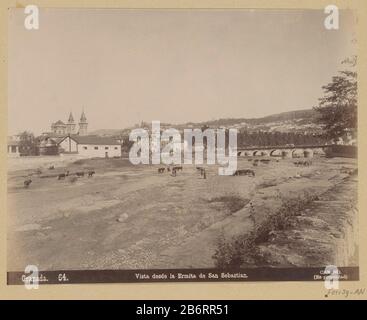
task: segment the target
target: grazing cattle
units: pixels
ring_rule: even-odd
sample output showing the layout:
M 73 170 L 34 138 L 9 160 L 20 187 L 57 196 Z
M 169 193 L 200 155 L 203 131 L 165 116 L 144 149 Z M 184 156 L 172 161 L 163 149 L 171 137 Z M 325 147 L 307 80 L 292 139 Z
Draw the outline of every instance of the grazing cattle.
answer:
M 66 173 L 62 173 L 58 175 L 58 180 L 65 179 L 65 177 L 69 176 L 69 171 L 64 172 Z
M 165 169 L 164 167 L 160 167 L 162 168 L 158 168 L 158 173 L 164 173 Z
M 183 168 L 182 166 L 176 166 L 172 169 L 175 169 L 177 171 L 181 170 L 182 172 Z
M 24 187 L 26 188 L 30 187 L 29 186 L 32 182 L 32 180 L 30 179 L 28 179 L 24 181 Z
M 85 173 L 86 172 L 76 172 L 76 176 L 80 177 L 84 177 Z
M 58 175 L 58 180 L 65 179 L 66 175 L 67 174 L 63 173 Z
M 356 174 L 358 173 L 358 169 L 354 169 L 350 168 L 342 167 L 340 171 L 342 173 L 350 175 Z
M 258 162 L 253 162 L 252 165 L 254 166 L 258 166 Z
M 58 180 L 64 179 L 66 175 L 63 173 L 58 175 Z
M 260 162 L 267 164 L 269 164 L 270 160 L 271 159 L 261 159 Z
M 88 172 L 88 177 L 92 177 L 95 173 L 95 171 L 91 170 L 89 171 Z
M 313 163 L 310 161 L 297 161 L 293 163 L 297 166 L 309 166 Z
M 243 169 L 241 170 L 236 170 L 233 174 L 233 176 L 239 176 L 246 175 L 254 177 L 255 176 L 255 172 L 253 170 L 249 169 Z
M 55 169 L 54 165 L 50 166 L 47 168 L 50 170 L 54 170 Z

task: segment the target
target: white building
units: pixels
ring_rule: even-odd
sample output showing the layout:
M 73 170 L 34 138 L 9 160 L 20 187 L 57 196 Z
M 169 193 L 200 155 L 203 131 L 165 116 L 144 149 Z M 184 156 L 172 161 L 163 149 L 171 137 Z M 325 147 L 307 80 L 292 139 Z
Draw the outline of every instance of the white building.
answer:
M 121 147 L 122 143 L 112 138 L 107 137 L 91 136 L 69 135 L 59 139 L 57 142 L 59 146 L 60 153 L 73 153 L 81 155 L 81 156 L 90 158 L 95 157 L 121 157 Z
M 10 157 L 19 157 L 20 155 L 20 143 L 19 136 L 11 136 L 13 137 L 8 137 L 7 146 L 7 155 Z

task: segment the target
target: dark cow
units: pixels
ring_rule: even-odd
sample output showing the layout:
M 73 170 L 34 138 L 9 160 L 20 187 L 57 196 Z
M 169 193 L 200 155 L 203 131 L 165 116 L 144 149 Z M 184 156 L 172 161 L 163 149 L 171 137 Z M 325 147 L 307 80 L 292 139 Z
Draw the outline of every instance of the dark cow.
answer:
M 267 164 L 269 164 L 270 160 L 271 159 L 261 159 L 260 162 Z
M 358 173 L 358 169 L 349 168 L 345 167 L 342 167 L 340 170 L 341 173 L 351 175 L 356 174 Z
M 181 170 L 182 172 L 183 168 L 182 166 L 176 166 L 172 169 L 175 169 L 177 171 Z
M 54 165 L 50 166 L 47 168 L 50 170 L 54 170 L 55 169 Z
M 293 163 L 297 166 L 309 166 L 313 163 L 310 161 L 297 161 Z
M 158 173 L 164 173 L 165 169 L 164 167 L 160 167 L 162 168 L 158 168 Z
M 69 176 L 69 171 L 64 172 L 66 173 L 62 173 L 58 175 L 58 180 L 65 179 L 65 177 Z
M 26 188 L 30 187 L 29 186 L 32 182 L 32 180 L 30 179 L 28 179 L 24 181 L 24 187 Z
M 88 172 L 88 177 L 93 177 L 93 176 L 95 173 L 95 171 L 91 170 L 89 171 Z
M 80 177 L 84 177 L 85 173 L 86 172 L 81 171 L 83 172 L 78 172 L 74 173 L 76 174 L 76 176 Z
M 236 170 L 233 174 L 233 176 L 239 176 L 246 175 L 254 177 L 255 176 L 255 172 L 253 170 L 249 169 L 242 169 L 240 170 Z
M 58 175 L 58 180 L 65 179 L 66 175 L 67 174 L 63 173 Z

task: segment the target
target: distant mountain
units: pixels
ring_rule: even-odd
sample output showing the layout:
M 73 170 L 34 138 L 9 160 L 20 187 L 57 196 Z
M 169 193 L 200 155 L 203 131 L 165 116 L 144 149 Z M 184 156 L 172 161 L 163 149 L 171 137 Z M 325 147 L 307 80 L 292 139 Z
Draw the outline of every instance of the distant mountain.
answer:
M 201 128 L 205 126 L 215 128 L 224 127 L 229 128 L 233 127 L 239 129 L 245 129 L 249 131 L 266 131 L 273 132 L 277 131 L 282 132 L 295 132 L 320 133 L 322 128 L 316 123 L 317 111 L 310 109 L 303 110 L 299 110 L 279 113 L 259 118 L 226 118 L 201 122 L 190 122 L 178 124 L 161 123 L 161 129 L 173 127 L 178 129 L 191 128 Z M 117 129 L 101 129 L 93 131 L 89 134 L 104 136 L 115 136 L 128 134 L 131 128 Z M 144 127 L 150 127 L 150 123 L 145 123 Z
M 207 121 L 199 123 L 188 123 L 181 126 L 183 126 L 196 128 L 205 126 L 217 128 L 220 127 L 224 127 L 228 128 L 232 127 L 249 131 L 267 131 L 272 132 L 279 131 L 277 132 L 320 133 L 322 128 L 317 122 L 316 120 L 318 116 L 317 111 L 310 109 L 306 109 L 304 110 L 299 110 L 280 113 L 258 118 L 229 118 Z
M 301 120 L 312 121 L 317 117 L 317 112 L 312 109 L 307 109 L 303 110 L 299 110 L 279 113 L 259 118 L 229 118 L 214 120 L 203 122 L 200 124 L 211 126 L 228 126 L 237 124 L 242 123 L 246 123 L 252 125 L 268 124 L 272 122 L 289 121 Z M 193 122 L 189 124 L 194 124 Z
M 108 136 L 117 136 L 121 134 L 123 130 L 121 129 L 99 129 L 97 130 L 96 130 L 89 132 L 89 135 Z

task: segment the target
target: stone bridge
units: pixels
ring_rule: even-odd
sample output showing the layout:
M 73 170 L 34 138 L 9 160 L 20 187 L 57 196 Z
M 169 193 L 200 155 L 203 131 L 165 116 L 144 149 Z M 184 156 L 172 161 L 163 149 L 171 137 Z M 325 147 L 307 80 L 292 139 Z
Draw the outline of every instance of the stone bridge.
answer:
M 332 146 L 330 145 L 306 145 L 302 146 L 269 146 L 253 147 L 249 147 L 237 148 L 237 156 L 251 156 L 249 157 L 258 156 L 270 156 L 288 158 L 296 158 L 303 157 L 312 158 L 316 154 L 320 154 L 325 155 L 326 150 Z

